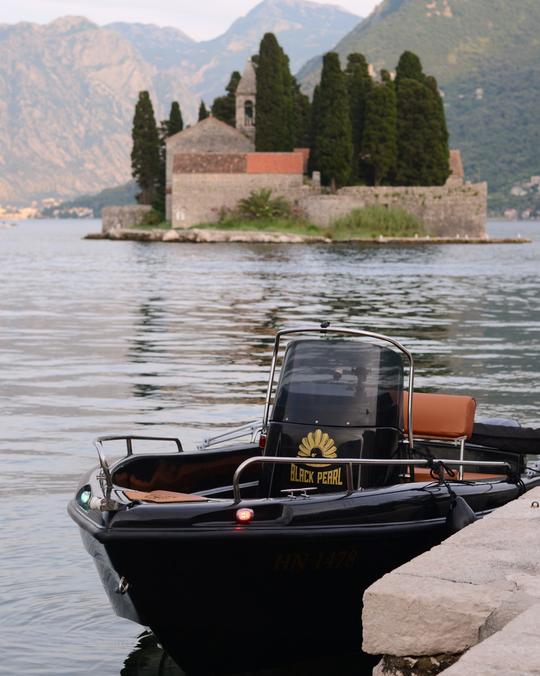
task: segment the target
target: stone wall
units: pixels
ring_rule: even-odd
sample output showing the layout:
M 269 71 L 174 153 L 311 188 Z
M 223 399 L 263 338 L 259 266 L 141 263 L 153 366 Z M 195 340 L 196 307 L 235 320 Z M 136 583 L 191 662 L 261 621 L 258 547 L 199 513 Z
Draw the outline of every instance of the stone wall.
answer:
M 367 589 L 363 598 L 363 649 L 368 653 L 385 656 L 373 675 L 398 676 L 429 676 L 440 673 L 456 676 L 475 676 L 479 674 L 537 674 L 540 655 L 537 638 L 540 615 L 540 488 L 536 488 L 497 510 L 490 515 L 466 527 L 434 548 L 384 576 Z
M 184 173 L 173 173 L 172 228 L 186 228 L 197 224 L 217 222 L 222 209 L 233 209 L 241 199 L 248 197 L 253 190 L 272 189 L 274 196 L 282 196 L 293 201 L 304 195 L 309 189 L 303 187 L 303 178 L 301 174 L 213 173 L 198 174 Z
M 128 205 L 130 206 L 110 207 L 105 207 L 102 211 L 102 232 L 105 233 L 115 229 L 128 229 L 144 223 L 148 213 L 152 210 L 152 206 L 142 205 Z
M 334 220 L 349 213 L 355 209 L 378 205 L 390 208 L 400 208 L 417 217 L 422 221 L 428 234 L 440 237 L 458 236 L 482 237 L 486 234 L 485 227 L 487 216 L 487 183 L 456 186 L 428 187 L 356 187 L 344 188 L 335 195 L 307 195 L 300 198 L 299 205 L 305 212 L 308 220 L 321 227 L 326 227 Z

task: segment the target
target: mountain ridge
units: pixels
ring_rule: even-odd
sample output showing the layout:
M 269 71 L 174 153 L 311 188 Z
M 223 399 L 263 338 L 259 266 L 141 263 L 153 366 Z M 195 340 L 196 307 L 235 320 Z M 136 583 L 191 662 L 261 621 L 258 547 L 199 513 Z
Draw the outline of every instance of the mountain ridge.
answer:
M 247 57 L 256 52 L 263 33 L 273 29 L 279 37 L 292 36 L 294 63 L 306 62 L 307 57 L 329 48 L 359 20 L 356 16 L 332 6 L 296 0 L 265 0 L 216 39 L 197 43 L 179 29 L 117 23 L 99 26 L 84 17 L 66 16 L 45 24 L 20 23 L 0 25 L 0 202 L 18 204 L 45 197 L 69 198 L 81 194 L 93 193 L 130 180 L 130 133 L 134 107 L 140 90 L 150 90 L 158 121 L 167 117 L 171 101 L 180 100 L 186 123 L 195 121 L 201 96 L 210 104 L 215 96 L 223 93 L 232 70 L 242 70 Z M 310 44 L 301 37 L 307 34 L 315 36 Z M 242 37 L 242 44 L 234 45 Z

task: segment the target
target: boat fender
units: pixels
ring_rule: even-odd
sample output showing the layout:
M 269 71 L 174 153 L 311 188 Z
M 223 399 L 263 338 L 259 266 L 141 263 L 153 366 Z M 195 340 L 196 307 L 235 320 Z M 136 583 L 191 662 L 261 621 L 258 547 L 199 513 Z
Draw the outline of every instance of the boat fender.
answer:
M 455 496 L 452 502 L 446 518 L 446 522 L 448 527 L 451 532 L 455 533 L 473 523 L 476 519 L 475 513 L 462 496 Z

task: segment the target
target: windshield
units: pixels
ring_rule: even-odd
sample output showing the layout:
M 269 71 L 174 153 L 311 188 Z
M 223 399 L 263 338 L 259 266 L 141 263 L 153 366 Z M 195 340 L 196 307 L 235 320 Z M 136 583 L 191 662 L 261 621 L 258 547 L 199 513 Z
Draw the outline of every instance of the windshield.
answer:
M 399 427 L 403 387 L 403 363 L 400 355 L 390 348 L 348 340 L 313 340 L 305 339 L 290 343 L 285 353 L 272 416 L 272 421 L 333 426 L 372 427 Z

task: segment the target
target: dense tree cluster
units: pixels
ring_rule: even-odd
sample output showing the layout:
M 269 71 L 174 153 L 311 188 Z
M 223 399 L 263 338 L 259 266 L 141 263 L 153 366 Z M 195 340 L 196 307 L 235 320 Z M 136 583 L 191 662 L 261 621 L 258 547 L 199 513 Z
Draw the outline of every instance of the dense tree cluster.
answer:
M 394 80 L 388 71 L 382 70 L 378 82 L 369 75 L 369 65 L 362 54 L 350 54 L 345 70 L 341 71 L 337 54 L 329 53 L 324 58 L 320 84 L 315 88 L 312 107 L 311 151 L 311 168 L 320 170 L 323 183 L 333 186 L 351 184 L 382 185 L 443 185 L 449 176 L 449 156 L 448 137 L 443 104 L 435 78 L 424 75 L 419 57 L 411 52 L 405 52 L 400 59 Z M 349 116 L 344 115 L 343 83 L 344 83 Z M 330 162 L 330 148 L 334 148 L 334 156 Z
M 256 150 L 261 151 L 289 151 L 296 147 L 310 147 L 310 170 L 320 170 L 323 183 L 334 188 L 349 184 L 382 185 L 443 185 L 449 174 L 449 158 L 448 137 L 443 104 L 435 78 L 424 75 L 419 57 L 411 52 L 403 52 L 394 79 L 386 69 L 381 71 L 379 81 L 371 76 L 366 58 L 361 53 L 350 54 L 343 72 L 337 54 L 329 53 L 324 56 L 321 81 L 315 88 L 311 105 L 290 72 L 288 58 L 273 34 L 269 33 L 263 37 L 259 52 L 253 59 L 257 73 Z M 234 72 L 227 88 L 228 94 L 215 100 L 212 112 L 234 127 L 234 94 L 241 76 Z

